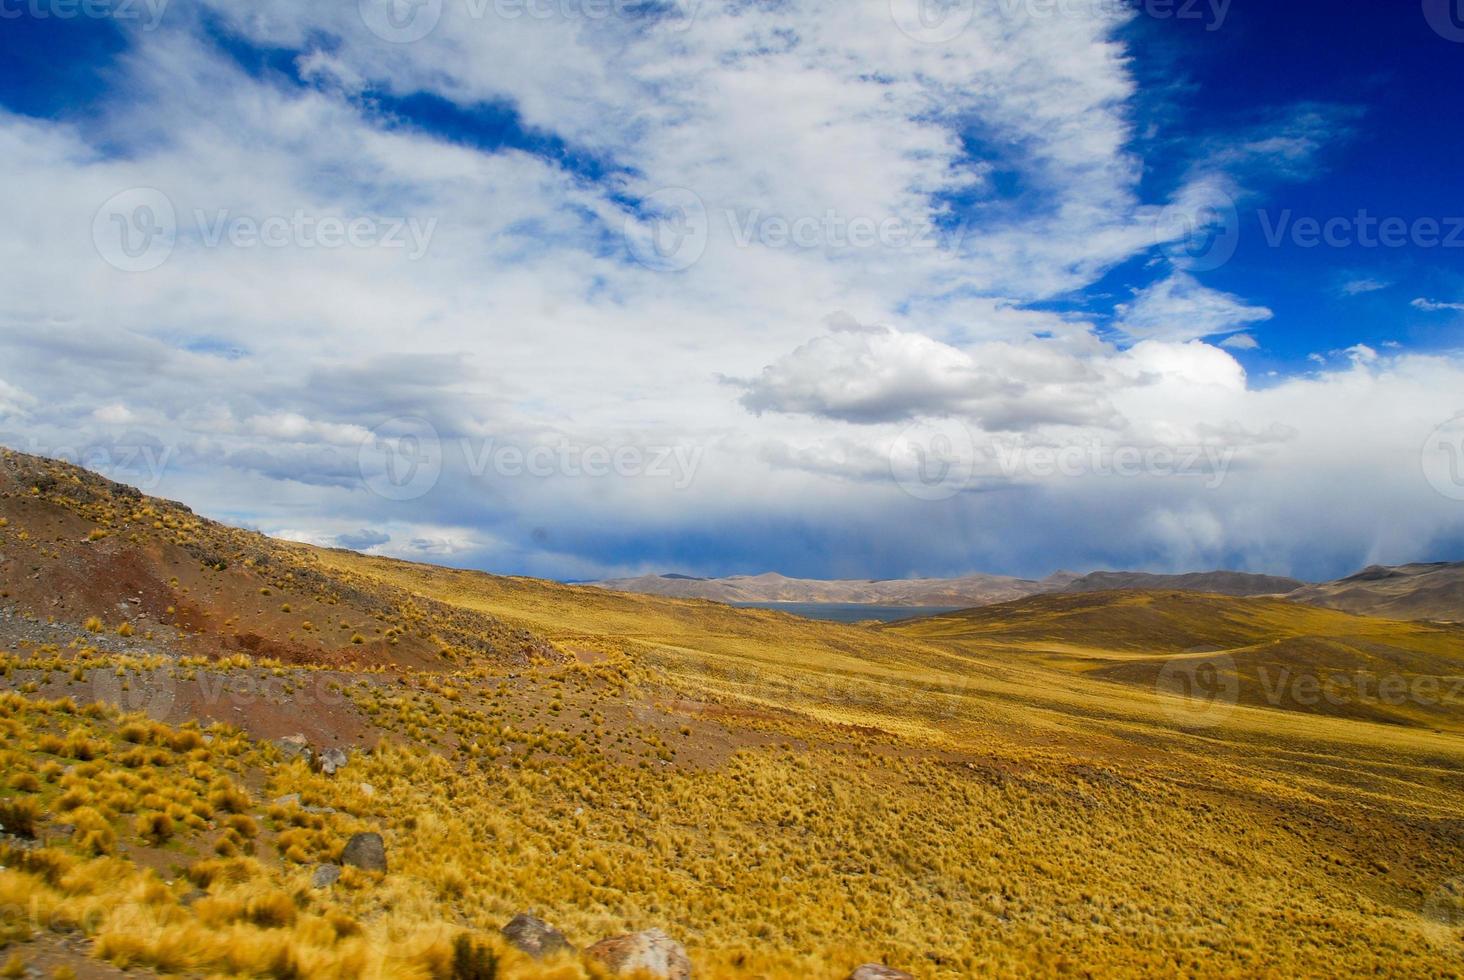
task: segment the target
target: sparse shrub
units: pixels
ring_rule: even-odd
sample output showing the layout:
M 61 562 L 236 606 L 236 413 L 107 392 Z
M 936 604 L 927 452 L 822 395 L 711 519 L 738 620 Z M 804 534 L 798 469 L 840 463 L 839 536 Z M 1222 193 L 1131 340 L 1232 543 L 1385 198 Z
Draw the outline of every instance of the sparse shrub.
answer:
M 480 942 L 467 933 L 461 933 L 454 939 L 451 972 L 452 980 L 497 980 L 499 968 L 498 956 L 492 948 Z
M 172 818 L 165 812 L 152 811 L 141 814 L 136 818 L 136 829 L 139 836 L 155 846 L 161 845 L 172 837 L 174 830 L 174 823 Z
M 35 793 L 41 789 L 41 783 L 39 779 L 34 773 L 26 772 L 20 772 L 11 777 L 10 788 L 20 792 Z
M 250 922 L 263 928 L 283 928 L 294 924 L 297 916 L 297 907 L 289 895 L 281 891 L 271 891 L 252 897 L 247 901 L 244 910 L 244 917 Z
M 13 798 L 11 799 L 0 799 L 0 823 L 8 833 L 27 838 L 34 838 L 37 822 L 40 816 L 40 805 L 32 798 Z
M 96 633 L 100 633 L 105 629 L 105 625 L 101 618 L 96 616 L 91 616 L 86 619 L 83 624 L 83 628 L 89 632 Z

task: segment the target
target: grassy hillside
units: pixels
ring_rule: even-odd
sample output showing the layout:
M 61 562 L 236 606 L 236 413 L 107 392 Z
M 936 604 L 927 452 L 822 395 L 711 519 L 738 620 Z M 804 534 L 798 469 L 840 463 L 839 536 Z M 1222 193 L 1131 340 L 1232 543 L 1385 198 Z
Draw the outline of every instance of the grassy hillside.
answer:
M 1375 619 L 1268 598 L 1240 598 L 1177 592 L 1113 592 L 1033 597 L 1011 603 L 887 625 L 882 632 L 935 643 L 985 659 L 1019 659 L 1089 678 L 1130 684 L 1141 692 L 1180 691 L 1184 684 L 1202 677 L 1212 693 L 1233 704 L 1459 732 L 1464 729 L 1464 627 Z
M 583 954 L 538 963 L 509 948 L 496 931 L 516 912 L 532 911 L 559 926 L 578 947 L 618 932 L 659 927 L 687 945 L 699 977 L 844 977 L 859 962 L 885 961 L 919 976 L 1387 973 L 1429 977 L 1458 971 L 1464 846 L 1464 743 L 1440 710 L 1431 728 L 1256 703 L 1181 697 L 1168 682 L 1120 672 L 1295 642 L 1316 662 L 1364 654 L 1437 671 L 1459 653 L 1458 635 L 1257 600 L 1067 595 L 1077 606 L 1024 605 L 877 629 L 803 620 L 782 614 L 448 570 L 282 543 L 220 526 L 69 469 L 11 454 L 0 468 L 0 725 L 6 735 L 0 823 L 19 834 L 0 857 L 0 907 L 39 911 L 6 915 L 3 935 L 18 963 L 224 975 L 470 977 L 473 963 L 496 957 L 498 976 L 602 977 L 604 968 Z M 346 869 L 337 883 L 314 888 L 311 878 L 360 830 L 384 836 L 388 871 Z M 335 778 L 311 770 L 271 741 L 295 732 L 353 754 Z

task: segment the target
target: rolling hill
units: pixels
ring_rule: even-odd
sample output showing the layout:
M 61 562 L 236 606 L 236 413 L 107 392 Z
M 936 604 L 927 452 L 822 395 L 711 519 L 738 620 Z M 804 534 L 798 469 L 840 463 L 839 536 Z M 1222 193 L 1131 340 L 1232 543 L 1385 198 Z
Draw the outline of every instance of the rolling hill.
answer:
M 1449 677 L 1461 655 L 1457 629 L 1366 618 L 1274 600 L 1173 593 L 1052 594 L 882 629 L 806 620 L 783 613 L 428 566 L 279 541 L 223 525 L 66 465 L 8 452 L 0 456 L 0 819 L 0 909 L 0 940 L 19 964 L 193 975 L 348 977 L 601 977 L 614 972 L 604 939 L 658 928 L 685 947 L 695 977 L 847 978 L 860 963 L 885 964 L 924 979 L 974 976 L 1377 973 L 1423 977 L 1458 972 L 1464 857 L 1464 749 L 1457 699 L 1428 700 L 1413 680 Z M 1254 696 L 1254 668 L 1282 664 L 1318 674 L 1396 674 L 1405 679 L 1405 704 L 1363 692 L 1345 708 Z M 522 912 L 560 929 L 569 947 L 539 959 L 501 929 Z
M 869 581 L 792 579 L 773 573 L 712 579 L 675 575 L 652 575 L 591 583 L 609 590 L 672 597 L 708 599 L 727 603 L 826 603 L 907 606 L 977 607 L 1043 594 L 1141 590 L 1190 592 L 1234 596 L 1283 596 L 1295 602 L 1394 619 L 1464 622 L 1464 563 L 1434 563 L 1392 567 L 1376 566 L 1335 582 L 1309 584 L 1293 578 L 1228 571 L 1217 571 L 1168 575 L 1138 572 L 1100 571 L 1082 575 L 1061 571 L 1040 580 L 977 574 L 958 578 Z
M 684 598 L 700 598 L 732 603 L 817 603 L 901 606 L 964 606 L 1000 602 L 1061 587 L 1071 577 L 1064 573 L 1039 581 L 1002 576 L 977 574 L 951 579 L 861 580 L 819 580 L 790 578 L 773 572 L 756 575 L 706 579 L 677 575 L 648 575 L 635 578 L 607 580 L 591 584 L 608 590 Z
M 1449 563 L 1412 564 L 1393 567 L 1372 566 L 1352 576 L 1333 582 L 1304 587 L 1291 594 L 1290 598 L 1302 602 L 1359 613 L 1399 619 L 1424 619 L 1451 622 L 1464 622 L 1464 562 Z

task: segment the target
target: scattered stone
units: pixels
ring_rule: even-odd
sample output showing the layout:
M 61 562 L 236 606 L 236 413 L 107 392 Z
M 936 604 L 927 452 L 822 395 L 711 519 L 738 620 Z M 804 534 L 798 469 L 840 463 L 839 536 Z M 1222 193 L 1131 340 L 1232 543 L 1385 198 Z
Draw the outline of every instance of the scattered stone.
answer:
M 865 964 L 856 968 L 849 976 L 848 980 L 915 980 L 914 975 L 880 964 Z
M 303 734 L 296 734 L 278 739 L 274 742 L 281 750 L 289 761 L 301 757 L 308 763 L 313 759 L 313 753 L 307 739 Z
M 587 955 L 599 961 L 613 974 L 622 975 L 643 971 L 650 976 L 667 980 L 690 980 L 692 975 L 690 962 L 683 946 L 658 928 L 643 932 L 608 938 L 597 942 L 586 950 Z
M 312 887 L 319 889 L 326 888 L 336 883 L 341 876 L 342 870 L 340 866 L 333 864 L 321 864 L 316 869 L 312 877 Z
M 369 871 L 386 872 L 387 865 L 383 839 L 380 834 L 372 832 L 354 834 L 346 844 L 341 854 L 340 863 Z
M 359 786 L 360 793 L 369 798 L 374 797 L 375 793 L 374 787 L 370 783 L 362 782 Z
M 526 913 L 519 913 L 500 931 L 510 944 L 531 957 L 540 958 L 562 952 L 574 952 L 574 948 L 562 933 L 542 920 Z
M 273 805 L 284 806 L 299 805 L 301 797 L 299 793 L 291 793 L 279 797 L 273 800 Z
M 341 749 L 332 747 L 323 750 L 318 756 L 318 765 L 321 772 L 328 776 L 333 776 L 348 764 L 348 756 Z

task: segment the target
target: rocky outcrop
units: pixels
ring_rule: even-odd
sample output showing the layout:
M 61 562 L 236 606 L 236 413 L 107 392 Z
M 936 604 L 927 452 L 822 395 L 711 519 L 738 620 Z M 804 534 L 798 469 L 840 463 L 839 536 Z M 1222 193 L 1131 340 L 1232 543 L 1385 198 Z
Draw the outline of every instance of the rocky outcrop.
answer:
M 383 840 L 380 834 L 371 832 L 353 834 L 343 849 L 339 863 L 368 871 L 384 872 L 388 869 Z
M 312 761 L 314 753 L 310 746 L 308 739 L 302 734 L 296 734 L 277 739 L 274 743 L 281 751 L 287 760 L 302 759 L 308 764 Z
M 319 753 L 316 765 L 319 771 L 328 776 L 333 776 L 348 764 L 348 755 L 339 748 L 326 748 Z
M 586 950 L 586 955 L 596 960 L 614 975 L 626 975 L 640 971 L 663 980 L 690 980 L 692 974 L 690 961 L 683 946 L 658 928 L 643 932 L 609 938 L 597 942 Z
M 328 887 L 336 883 L 342 874 L 340 866 L 333 864 L 321 864 L 316 869 L 312 877 L 312 887 L 319 889 Z
M 858 967 L 849 975 L 848 980 L 915 980 L 914 975 L 880 964 L 865 964 Z
M 561 932 L 541 919 L 525 913 L 519 913 L 501 929 L 501 933 L 510 944 L 531 957 L 540 958 L 563 952 L 574 952 L 575 949 Z

